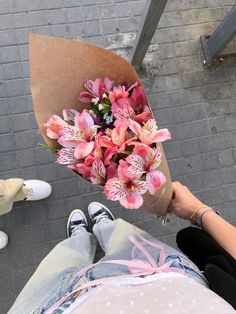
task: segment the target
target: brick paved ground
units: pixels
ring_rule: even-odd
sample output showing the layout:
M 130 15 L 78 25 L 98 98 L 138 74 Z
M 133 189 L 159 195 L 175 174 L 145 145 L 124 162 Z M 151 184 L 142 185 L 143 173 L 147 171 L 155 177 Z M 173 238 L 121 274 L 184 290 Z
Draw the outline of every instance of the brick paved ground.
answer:
M 8 247 L 0 252 L 0 303 L 1 313 L 5 313 L 38 264 L 57 242 L 65 238 L 65 225 L 67 216 L 72 209 L 78 207 L 85 209 L 91 200 L 100 200 L 109 205 L 114 206 L 106 201 L 99 189 L 79 179 L 61 167 L 54 164 L 54 158 L 46 151 L 37 146 L 42 140 L 37 128 L 33 113 L 29 85 L 29 74 L 27 37 L 29 31 L 70 38 L 80 38 L 107 47 L 127 56 L 132 45 L 146 1 L 99 0 L 0 0 L 0 177 L 40 178 L 52 182 L 53 194 L 48 200 L 30 204 L 18 204 L 10 214 L 0 217 L 0 228 L 9 234 L 10 240 Z M 173 140 L 164 146 L 173 178 L 177 179 L 187 184 L 205 202 L 224 210 L 223 215 L 232 222 L 236 223 L 236 79 L 236 59 L 225 60 L 222 64 L 210 70 L 203 68 L 200 57 L 198 39 L 201 34 L 210 34 L 229 9 L 235 4 L 235 0 L 180 0 L 172 0 L 168 3 L 145 60 L 147 71 L 141 77 L 148 93 L 151 105 L 157 116 L 160 126 L 168 127 L 172 132 Z M 185 225 L 182 221 L 173 218 L 168 226 L 164 227 L 151 216 L 140 211 L 129 212 L 117 207 L 113 210 L 117 217 L 122 217 L 149 231 L 167 243 L 174 244 L 176 232 Z

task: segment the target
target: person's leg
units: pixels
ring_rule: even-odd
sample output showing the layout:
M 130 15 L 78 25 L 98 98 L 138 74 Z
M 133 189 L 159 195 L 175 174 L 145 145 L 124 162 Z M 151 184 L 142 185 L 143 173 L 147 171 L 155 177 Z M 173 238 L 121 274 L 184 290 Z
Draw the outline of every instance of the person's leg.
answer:
M 176 240 L 177 244 L 181 251 L 185 253 L 189 258 L 191 260 L 200 268 L 198 269 L 204 270 L 204 268 L 207 263 L 207 258 L 212 255 L 216 255 L 221 254 L 227 257 L 227 258 L 232 265 L 236 264 L 235 263 L 234 259 L 213 239 L 203 230 L 195 227 L 188 227 L 182 230 L 177 233 Z
M 11 211 L 13 204 L 14 200 L 24 199 L 25 195 L 24 192 L 22 195 L 23 179 L 17 178 L 11 178 L 13 179 L 1 180 L 0 181 L 0 215 L 6 214 L 7 213 Z
M 133 236 L 138 242 L 142 242 L 141 237 L 155 245 L 150 245 L 144 242 L 142 244 L 146 250 L 158 264 L 159 262 L 163 263 L 169 261 L 173 261 L 173 268 L 181 268 L 185 273 L 199 281 L 201 283 L 205 285 L 205 279 L 197 267 L 180 252 L 156 239 L 148 233 L 121 219 L 113 220 L 113 221 L 108 217 L 97 221 L 93 221 L 94 223 L 93 231 L 105 253 L 105 257 L 101 261 L 115 260 L 119 259 L 126 260 L 138 259 L 147 262 L 147 259 L 141 250 L 137 249 L 133 255 L 133 249 L 134 245 L 128 237 Z M 116 275 L 127 274 L 128 270 L 126 266 L 118 266 L 115 264 L 98 264 L 89 274 L 89 279 L 92 280 L 98 278 L 104 277 L 104 272 L 106 272 L 106 276 L 111 276 Z M 154 246 L 158 246 L 163 249 L 162 261 L 160 261 L 160 255 L 161 249 Z M 106 208 L 101 204 L 106 209 Z
M 205 274 L 210 284 L 210 288 L 216 293 L 224 299 L 236 309 L 236 300 L 235 296 L 236 288 L 236 279 L 232 276 L 216 265 L 212 264 L 207 264 L 205 268 Z
M 87 223 L 86 221 L 79 224 L 84 226 L 74 225 L 75 229 L 69 238 L 61 242 L 46 256 L 28 282 L 16 300 L 13 306 L 10 310 L 8 314 L 30 313 L 38 308 L 43 309 L 47 309 L 59 299 L 67 292 L 71 290 L 78 281 L 77 271 L 94 262 L 93 261 L 96 249 L 96 240 L 94 236 L 86 230 Z

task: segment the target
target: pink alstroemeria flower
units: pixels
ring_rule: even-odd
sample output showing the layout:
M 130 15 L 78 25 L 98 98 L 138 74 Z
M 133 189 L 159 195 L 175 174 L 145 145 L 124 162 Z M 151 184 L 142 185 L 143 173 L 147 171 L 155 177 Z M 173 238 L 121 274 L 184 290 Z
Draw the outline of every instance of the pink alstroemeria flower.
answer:
M 148 189 L 150 194 L 154 195 L 159 188 L 166 182 L 166 178 L 162 172 L 157 170 L 157 169 L 161 162 L 161 153 L 160 148 L 153 149 L 148 146 L 144 144 L 137 144 L 134 149 L 132 154 L 127 157 L 126 160 L 129 164 L 127 172 L 131 176 L 135 175 L 141 177 L 144 173 L 146 176 L 146 181 L 148 184 Z
M 163 129 L 157 130 L 157 125 L 155 119 L 149 119 L 141 128 L 141 125 L 135 121 L 130 121 L 129 126 L 129 127 L 139 138 L 141 142 L 145 144 L 150 145 L 154 143 L 159 143 L 172 138 L 168 129 Z
M 69 165 L 78 163 L 78 159 L 74 156 L 75 149 L 73 148 L 63 148 L 59 150 L 56 155 L 57 155 L 57 158 L 56 163 L 60 164 Z
M 112 104 L 113 103 L 114 103 L 121 98 L 128 98 L 129 96 L 129 92 L 125 90 L 125 87 L 123 86 L 117 86 L 113 88 L 114 89 L 109 92 L 109 98 Z
M 130 143 L 136 139 L 136 137 L 130 138 L 129 139 L 129 135 L 127 132 L 127 128 L 125 127 L 120 126 L 115 128 L 110 131 L 109 130 L 109 135 L 102 135 L 99 139 L 99 143 L 101 147 L 105 147 L 106 149 L 104 155 L 104 163 L 106 166 L 109 165 L 110 161 L 114 154 L 121 152 L 126 150 L 126 148 Z
M 129 98 L 126 97 L 120 98 L 115 102 L 112 103 L 112 107 L 111 108 L 113 116 L 117 119 L 116 122 L 121 119 L 125 121 L 127 126 L 129 125 L 129 121 L 132 120 L 136 121 L 141 124 L 148 121 L 148 120 L 152 118 L 152 115 L 148 106 L 147 98 L 146 97 L 142 86 L 139 85 L 138 87 L 134 87 L 132 93 L 131 97 Z
M 94 120 L 86 110 L 82 110 L 84 111 L 75 115 L 74 121 L 75 125 L 71 126 L 68 125 L 63 127 L 60 138 L 58 139 L 58 143 L 64 147 L 75 147 L 75 151 L 74 154 L 75 158 L 79 159 L 83 159 L 91 153 L 94 148 L 94 143 L 93 138 L 97 133 L 97 129 L 99 126 L 94 125 Z
M 104 185 L 105 184 L 106 170 L 106 169 L 101 159 L 97 158 L 96 157 L 92 164 L 92 166 L 90 178 L 91 182 L 94 184 Z
M 155 149 L 153 149 L 147 145 L 141 143 L 137 143 L 131 155 L 129 155 L 126 159 L 126 160 L 129 164 L 128 171 L 128 173 L 133 174 L 137 176 L 139 176 L 157 169 L 161 162 L 161 151 L 159 147 Z
M 134 109 L 132 108 L 133 106 L 132 102 L 130 98 L 119 98 L 117 102 L 113 103 L 111 108 L 113 116 L 117 119 L 134 119 L 135 115 L 136 115 Z
M 120 164 L 118 167 L 118 177 L 113 178 L 108 180 L 105 185 L 104 192 L 108 199 L 115 201 L 119 200 L 121 205 L 128 209 L 136 209 L 140 207 L 143 203 L 143 199 L 142 195 L 146 192 L 148 188 L 148 184 L 144 181 L 140 181 L 136 178 L 131 179 L 127 177 L 125 172 L 127 168 L 128 164 L 125 160 L 120 160 Z
M 52 115 L 48 120 L 46 124 L 45 122 L 46 132 L 47 136 L 52 139 L 58 139 L 60 135 L 62 130 L 63 130 L 64 126 L 67 126 L 67 123 L 60 117 L 56 115 Z
M 80 93 L 79 100 L 82 102 L 87 103 L 91 103 L 92 101 L 92 99 L 96 99 L 97 98 L 101 99 L 104 92 L 108 93 L 113 87 L 114 85 L 113 80 L 112 82 L 109 78 L 105 77 L 106 78 L 98 78 L 94 80 L 96 81 L 91 80 L 87 80 L 84 85 L 87 91 L 83 92 Z

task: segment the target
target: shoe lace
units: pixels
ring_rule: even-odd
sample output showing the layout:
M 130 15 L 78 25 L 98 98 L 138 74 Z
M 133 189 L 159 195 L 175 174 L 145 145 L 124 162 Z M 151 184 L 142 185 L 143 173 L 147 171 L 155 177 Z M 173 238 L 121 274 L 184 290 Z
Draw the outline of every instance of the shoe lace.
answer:
M 25 194 L 26 192 L 26 197 L 30 197 L 34 195 L 34 192 L 32 188 L 24 186 L 24 189 L 23 187 Z
M 94 218 L 94 223 L 96 224 L 103 219 L 108 219 L 109 218 L 106 212 L 104 211 L 102 212 L 96 216 Z
M 86 229 L 86 225 L 83 223 L 81 223 L 81 224 L 73 226 L 72 224 L 71 229 L 71 233 L 73 234 L 79 231 L 83 231 L 81 230 Z

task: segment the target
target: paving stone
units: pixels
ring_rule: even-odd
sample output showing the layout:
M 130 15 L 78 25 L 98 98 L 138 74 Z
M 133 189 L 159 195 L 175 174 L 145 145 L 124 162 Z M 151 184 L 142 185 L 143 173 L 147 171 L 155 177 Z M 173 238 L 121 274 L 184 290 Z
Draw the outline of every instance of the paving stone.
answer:
M 167 158 L 168 160 L 177 158 L 181 157 L 181 151 L 180 146 L 178 142 L 170 142 L 172 141 L 163 143 L 164 150 Z
M 0 10 L 1 14 L 5 14 L 10 13 L 10 11 L 9 0 L 2 0 L 0 3 Z
M 0 31 L 0 46 L 5 46 L 14 45 L 16 42 L 16 36 L 14 30 L 3 30 L 5 31 Z
M 99 7 L 99 12 L 101 19 L 110 19 L 108 18 L 112 19 L 116 17 L 116 12 L 115 8 L 116 9 L 114 5 L 112 4 L 104 4 L 106 5 L 101 5 L 97 6 Z
M 236 167 L 235 165 L 230 167 L 224 168 L 222 169 L 223 179 L 224 184 L 231 183 L 235 183 L 236 181 Z
M 197 139 L 191 139 L 189 140 L 181 141 L 180 144 L 181 149 L 183 153 L 183 156 L 189 156 L 199 154 L 199 148 L 198 144 Z
M 51 24 L 59 24 L 64 23 L 66 22 L 66 18 L 65 11 L 64 9 L 58 9 L 54 10 L 49 10 L 47 13 L 48 18 L 48 22 Z M 47 2 L 50 3 L 50 2 L 51 1 Z
M 93 5 L 89 6 L 85 6 L 81 8 L 82 17 L 84 21 L 94 21 L 99 19 L 98 9 L 97 6 Z
M 16 153 L 14 152 L 9 152 L 5 153 L 0 153 L 0 171 L 3 171 L 17 167 L 16 166 Z
M 204 170 L 208 170 L 215 169 L 220 167 L 220 165 L 217 153 L 215 152 L 211 152 L 213 153 L 209 153 L 201 155 L 202 165 L 203 163 L 203 168 Z
M 0 252 L 0 268 L 4 273 L 0 279 L 0 299 L 1 313 L 6 314 L 16 296 L 44 256 L 60 241 L 66 237 L 66 220 L 72 209 L 81 207 L 87 216 L 87 207 L 90 202 L 95 200 L 103 202 L 112 209 L 116 217 L 121 217 L 150 232 L 164 242 L 175 246 L 175 233 L 189 223 L 173 218 L 165 228 L 150 214 L 140 210 L 130 211 L 121 208 L 118 202 L 108 201 L 100 188 L 95 186 L 75 175 L 65 167 L 55 165 L 55 156 L 39 146 L 43 141 L 33 114 L 32 100 L 30 94 L 28 33 L 32 32 L 42 34 L 81 39 L 114 50 L 128 58 L 146 5 L 146 0 L 34 0 L 0 0 L 0 7 L 0 160 L 0 178 L 21 177 L 25 179 L 40 178 L 51 182 L 54 193 L 47 199 L 39 202 L 15 203 L 12 212 L 0 217 L 0 229 L 9 233 L 9 246 Z M 226 12 L 235 4 L 234 0 L 182 1 L 173 0 L 168 2 L 145 58 L 146 71 L 140 74 L 159 127 L 168 127 L 172 134 L 172 140 L 163 144 L 173 180 L 178 180 L 187 185 L 202 201 L 223 210 L 223 217 L 236 224 L 236 178 L 235 174 L 236 154 L 236 91 L 235 66 L 233 58 L 225 60 L 220 66 L 209 69 L 203 67 L 199 51 L 199 36 L 203 34 L 211 34 Z
M 0 99 L 0 115 L 7 115 L 8 113 L 8 106 L 7 99 Z
M 204 176 L 204 174 L 200 173 L 195 173 L 197 174 L 192 174 L 187 176 L 187 185 L 192 192 L 193 190 L 193 192 L 202 190 L 206 189 L 206 182 Z
M 0 54 L 1 62 L 4 63 L 18 61 L 18 57 L 19 55 L 18 50 L 16 46 L 8 46 L 6 47 L 1 47 L 0 52 Z
M 225 149 L 227 150 L 219 151 L 218 154 L 218 158 L 221 166 L 227 166 L 232 165 L 234 164 L 233 153 L 231 149 Z
M 81 8 L 79 7 L 77 8 L 70 8 L 66 9 L 66 14 L 67 20 L 69 23 L 72 22 L 77 22 L 82 21 Z
M 16 29 L 19 28 L 25 27 L 29 27 L 29 18 L 28 13 L 17 13 L 19 14 L 15 14 L 13 15 L 14 21 L 14 26 Z

